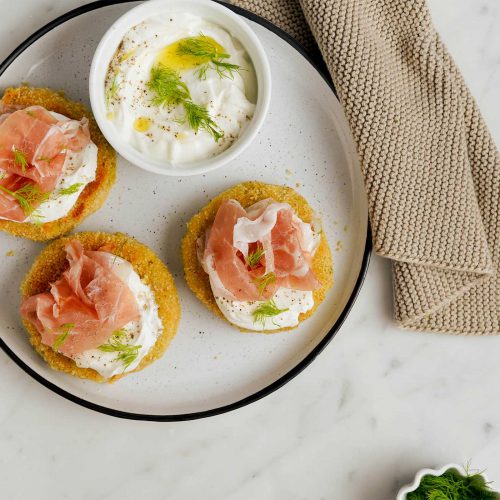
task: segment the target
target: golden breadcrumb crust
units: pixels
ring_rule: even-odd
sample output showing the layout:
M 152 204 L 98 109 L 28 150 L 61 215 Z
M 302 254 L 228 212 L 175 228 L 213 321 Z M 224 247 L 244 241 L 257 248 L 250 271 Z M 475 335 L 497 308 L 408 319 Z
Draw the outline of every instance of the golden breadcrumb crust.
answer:
M 180 318 L 180 304 L 173 278 L 166 267 L 153 251 L 133 238 L 121 233 L 83 232 L 61 238 L 49 244 L 37 257 L 21 286 L 21 294 L 23 298 L 49 290 L 49 283 L 57 280 L 68 266 L 64 247 L 69 240 L 78 239 L 86 250 L 96 250 L 105 245 L 110 245 L 114 254 L 130 262 L 142 281 L 152 289 L 158 308 L 158 312 L 164 328 L 156 343 L 133 371 L 106 379 L 93 369 L 78 367 L 74 361 L 41 342 L 41 335 L 29 321 L 22 321 L 29 334 L 30 340 L 35 349 L 53 369 L 65 372 L 75 376 L 99 382 L 113 382 L 124 376 L 142 369 L 162 356 L 176 332 Z
M 72 119 L 79 120 L 86 116 L 89 120 L 89 127 L 91 138 L 98 148 L 96 179 L 85 187 L 71 211 L 63 218 L 42 224 L 22 223 L 4 220 L 0 220 L 0 229 L 16 236 L 38 241 L 45 241 L 57 237 L 70 231 L 87 217 L 99 209 L 107 198 L 110 188 L 115 183 L 116 169 L 116 153 L 108 143 L 100 131 L 92 114 L 83 104 L 72 101 L 65 97 L 64 93 L 45 88 L 38 88 L 23 86 L 18 88 L 8 88 L 2 98 L 2 102 L 8 105 L 22 105 L 27 106 L 38 105 Z
M 181 248 L 185 277 L 188 285 L 202 303 L 221 318 L 227 320 L 218 307 L 212 292 L 208 276 L 203 269 L 197 258 L 197 239 L 204 234 L 207 228 L 212 224 L 219 207 L 224 200 L 235 199 L 245 208 L 246 208 L 263 199 L 271 198 L 278 202 L 288 203 L 299 218 L 308 223 L 312 222 L 314 212 L 305 199 L 290 187 L 267 184 L 255 181 L 250 181 L 236 185 L 220 194 L 191 219 L 187 226 L 187 232 L 183 239 Z M 325 236 L 322 231 L 320 244 L 313 258 L 313 270 L 316 276 L 321 283 L 321 287 L 313 292 L 314 302 L 313 308 L 305 313 L 301 313 L 299 317 L 299 323 L 311 316 L 325 297 L 333 282 L 333 265 L 331 253 Z M 297 327 L 287 327 L 282 329 L 263 331 L 246 330 L 239 328 L 242 332 L 265 333 L 274 333 L 292 329 Z

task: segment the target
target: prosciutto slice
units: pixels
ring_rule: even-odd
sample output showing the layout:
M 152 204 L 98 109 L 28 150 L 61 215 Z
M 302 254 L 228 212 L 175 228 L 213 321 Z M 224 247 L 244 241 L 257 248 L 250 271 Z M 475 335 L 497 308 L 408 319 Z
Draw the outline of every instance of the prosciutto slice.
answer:
M 33 106 L 22 109 L 0 105 L 0 185 L 11 191 L 14 185 L 16 191 L 28 185 L 34 188 L 33 192 L 40 194 L 52 191 L 61 175 L 68 150 L 79 152 L 91 141 L 88 126 L 88 120 L 85 118 L 80 121 L 55 117 L 43 107 Z M 4 189 L 0 189 L 0 217 L 19 222 L 25 221 L 27 215 L 16 198 Z M 32 208 L 36 208 L 43 198 L 38 201 L 34 199 L 30 200 Z
M 136 300 L 130 288 L 113 271 L 114 255 L 105 251 L 85 251 L 78 240 L 71 240 L 65 247 L 69 267 L 58 281 L 51 284 L 50 291 L 38 294 L 24 299 L 20 307 L 21 316 L 32 323 L 40 333 L 44 344 L 52 346 L 62 333 L 69 331 L 67 338 L 59 346 L 58 351 L 69 356 L 97 347 L 105 343 L 114 332 L 130 322 L 139 319 L 140 314 Z
M 312 269 L 312 258 L 319 242 L 319 237 L 312 230 L 310 225 L 300 220 L 294 213 L 290 205 L 268 199 L 257 203 L 246 210 L 235 200 L 227 200 L 221 204 L 211 227 L 203 239 L 198 240 L 200 262 L 208 274 L 214 294 L 232 301 L 253 301 L 271 298 L 280 286 L 297 290 L 316 290 L 320 285 Z M 263 254 L 258 263 L 251 266 L 247 263 L 249 255 L 257 250 Z M 272 279 L 266 280 L 271 275 Z

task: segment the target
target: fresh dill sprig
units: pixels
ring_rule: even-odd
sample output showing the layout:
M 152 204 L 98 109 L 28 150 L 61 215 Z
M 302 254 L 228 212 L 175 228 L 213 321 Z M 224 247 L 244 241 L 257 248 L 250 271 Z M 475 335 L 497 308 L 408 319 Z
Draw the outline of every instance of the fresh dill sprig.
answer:
M 224 137 L 224 133 L 210 116 L 206 107 L 194 103 L 190 100 L 184 100 L 183 105 L 186 113 L 185 116 L 184 121 L 188 123 L 191 128 L 197 133 L 201 129 L 205 130 L 213 136 L 215 141 L 217 142 Z
M 113 332 L 112 337 L 114 340 L 123 340 L 127 335 L 127 331 L 124 329 L 126 328 L 121 328 Z
M 284 309 L 279 309 L 273 300 L 271 299 L 259 305 L 252 313 L 254 323 L 260 323 L 264 326 L 267 318 L 276 316 L 284 312 L 288 311 L 288 308 Z
M 262 295 L 266 289 L 268 285 L 275 282 L 276 280 L 276 276 L 274 272 L 270 272 L 270 273 L 265 274 L 253 280 L 255 284 L 256 285 L 260 295 Z
M 33 111 L 29 110 L 25 110 L 26 114 L 31 117 L 34 118 L 36 118 L 36 114 Z
M 252 268 L 256 267 L 259 263 L 262 257 L 265 253 L 265 252 L 261 246 L 260 246 L 254 251 L 249 253 L 246 260 L 249 267 Z
M 211 67 L 216 70 L 220 78 L 225 78 L 234 79 L 234 73 L 240 71 L 240 66 L 223 61 L 230 58 L 230 54 L 219 50 L 210 37 L 209 37 L 200 32 L 199 36 L 185 38 L 179 42 L 177 49 L 177 54 L 181 56 L 189 56 L 199 60 L 200 67 L 195 72 L 196 76 L 201 80 L 206 80 L 207 70 Z
M 195 71 L 195 75 L 197 76 L 199 80 L 204 80 L 206 79 L 206 75 L 209 68 L 210 67 L 209 64 L 202 64 L 202 65 L 198 67 Z
M 188 87 L 182 80 L 178 72 L 162 64 L 157 65 L 152 67 L 150 75 L 150 79 L 147 84 L 148 88 L 157 95 L 153 98 L 153 104 L 160 106 L 165 105 L 177 105 L 187 99 L 190 99 L 190 93 Z
M 110 87 L 106 90 L 106 102 L 108 106 L 111 104 L 111 101 L 115 96 L 118 90 L 118 87 L 117 74 L 115 73 L 113 80 Z
M 19 149 L 18 149 L 14 146 L 13 145 L 12 149 L 14 157 L 14 164 L 20 167 L 21 167 L 23 173 L 25 173 L 28 166 L 28 162 L 25 153 Z
M 407 500 L 445 500 L 449 499 L 466 500 L 499 500 L 500 494 L 493 491 L 480 473 L 470 474 L 467 470 L 464 476 L 458 470 L 451 468 L 446 471 L 440 476 L 435 476 L 427 475 L 423 476 L 417 489 L 406 494 Z
M 123 328 L 113 333 L 111 337 L 106 344 L 103 344 L 97 348 L 104 352 L 114 352 L 118 353 L 116 360 L 121 361 L 125 369 L 136 360 L 142 345 L 131 345 L 123 343 L 124 337 L 126 336 L 126 332 Z
M 60 196 L 71 195 L 77 193 L 79 189 L 83 186 L 83 183 L 76 183 L 67 187 L 59 189 L 57 193 Z
M 36 220 L 42 217 L 38 214 L 37 216 L 36 209 L 32 206 L 36 202 L 44 202 L 50 195 L 50 193 L 42 193 L 36 184 L 28 183 L 22 187 L 15 191 L 13 191 L 0 184 L 0 189 L 14 198 L 18 203 L 26 216 L 27 217 L 34 217 Z M 35 220 L 34 223 L 40 223 Z M 4 177 L 1 175 L 0 180 Z
M 65 342 L 71 331 L 75 326 L 75 324 L 73 323 L 68 323 L 61 325 L 62 334 L 58 335 L 52 346 L 53 350 L 57 352 L 60 346 Z
M 234 73 L 240 71 L 241 67 L 238 65 L 218 60 L 213 60 L 212 63 L 220 78 L 225 78 L 234 79 Z
M 211 134 L 217 143 L 224 135 L 224 133 L 210 116 L 207 108 L 192 101 L 188 87 L 181 79 L 180 74 L 176 71 L 159 63 L 151 69 L 151 78 L 147 84 L 148 88 L 156 94 L 152 102 L 156 105 L 160 106 L 167 105 L 176 105 L 181 104 L 185 111 L 185 117 L 179 121 L 182 123 L 187 123 L 196 133 L 201 129 L 205 130 Z
M 224 52 L 220 52 L 208 36 L 207 36 L 200 32 L 200 36 L 188 37 L 180 41 L 177 48 L 177 55 L 184 55 L 194 57 L 204 61 L 212 61 L 213 59 L 228 58 L 231 56 Z
M 35 211 L 33 204 L 36 202 L 40 203 L 44 201 L 49 197 L 50 193 L 42 193 L 39 188 L 36 184 L 27 183 L 22 187 L 15 191 L 11 193 L 18 202 L 26 216 L 31 216 Z

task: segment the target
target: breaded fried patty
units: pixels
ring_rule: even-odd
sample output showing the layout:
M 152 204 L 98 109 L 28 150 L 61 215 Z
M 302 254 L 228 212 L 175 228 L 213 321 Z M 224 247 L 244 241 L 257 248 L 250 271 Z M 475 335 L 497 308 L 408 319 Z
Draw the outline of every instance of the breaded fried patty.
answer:
M 79 120 L 84 117 L 88 118 L 91 138 L 98 149 L 96 179 L 87 185 L 70 211 L 65 217 L 49 222 L 40 224 L 22 223 L 5 220 L 0 220 L 0 229 L 16 236 L 41 241 L 52 239 L 68 232 L 78 225 L 87 217 L 99 209 L 107 198 L 109 191 L 115 180 L 116 170 L 116 153 L 108 143 L 100 131 L 92 114 L 83 104 L 71 101 L 61 92 L 45 88 L 36 88 L 23 86 L 18 88 L 10 88 L 6 90 L 2 98 L 2 102 L 7 105 L 20 105 L 27 106 L 38 105 L 72 119 Z
M 52 242 L 39 254 L 21 285 L 21 294 L 23 298 L 47 291 L 50 283 L 59 279 L 68 266 L 64 248 L 66 243 L 74 238 L 80 241 L 85 250 L 97 250 L 101 247 L 106 246 L 113 249 L 112 253 L 128 261 L 142 280 L 153 292 L 158 309 L 158 313 L 163 325 L 163 332 L 135 370 L 106 379 L 93 369 L 78 367 L 73 360 L 55 351 L 49 346 L 42 343 L 40 332 L 28 321 L 23 321 L 31 342 L 35 349 L 53 369 L 98 382 L 113 382 L 124 376 L 141 370 L 162 356 L 175 335 L 180 318 L 180 305 L 173 278 L 166 267 L 153 251 L 133 238 L 121 233 L 82 232 L 65 237 Z
M 217 315 L 227 321 L 217 305 L 211 288 L 208 274 L 204 270 L 197 257 L 197 241 L 199 237 L 204 235 L 209 226 L 213 223 L 215 216 L 220 206 L 225 200 L 234 199 L 246 208 L 263 199 L 271 198 L 277 202 L 288 203 L 299 218 L 308 223 L 312 222 L 314 212 L 305 199 L 293 189 L 285 186 L 272 185 L 254 181 L 250 181 L 236 185 L 220 194 L 191 219 L 187 226 L 187 232 L 183 239 L 181 248 L 185 277 L 188 285 L 202 303 Z M 333 282 L 333 265 L 331 253 L 324 233 L 322 231 L 320 244 L 313 258 L 312 270 L 321 284 L 321 287 L 313 292 L 314 304 L 313 309 L 299 315 L 299 323 L 311 316 L 325 297 Z M 271 330 L 258 331 L 250 330 L 254 333 L 274 333 L 295 328 L 297 326 Z

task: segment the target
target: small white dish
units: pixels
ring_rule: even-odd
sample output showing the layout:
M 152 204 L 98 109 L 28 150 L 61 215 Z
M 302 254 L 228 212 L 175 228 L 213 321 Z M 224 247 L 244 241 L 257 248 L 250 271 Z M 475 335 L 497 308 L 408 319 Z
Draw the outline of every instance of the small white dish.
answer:
M 227 8 L 210 0 L 150 0 L 128 11 L 111 25 L 102 38 L 94 54 L 89 77 L 89 90 L 92 109 L 100 129 L 116 151 L 133 164 L 154 173 L 175 176 L 187 176 L 205 173 L 217 169 L 240 155 L 253 140 L 264 122 L 269 107 L 271 92 L 271 77 L 270 66 L 262 44 L 245 20 Z M 109 64 L 124 37 L 129 30 L 146 19 L 166 13 L 171 14 L 180 12 L 193 13 L 224 28 L 242 44 L 249 56 L 254 66 L 257 82 L 257 99 L 254 114 L 249 123 L 231 146 L 218 155 L 212 157 L 175 166 L 169 162 L 151 158 L 124 141 L 114 126 L 107 118 L 105 87 L 105 80 Z
M 418 488 L 423 477 L 427 475 L 436 476 L 441 476 L 445 472 L 450 469 L 456 469 L 462 476 L 465 472 L 463 467 L 459 465 L 454 463 L 449 464 L 445 465 L 438 469 L 432 469 L 426 468 L 419 470 L 416 474 L 413 482 L 402 487 L 399 491 L 396 500 L 406 500 L 407 494 L 414 491 Z M 488 481 L 484 473 L 480 474 Z

